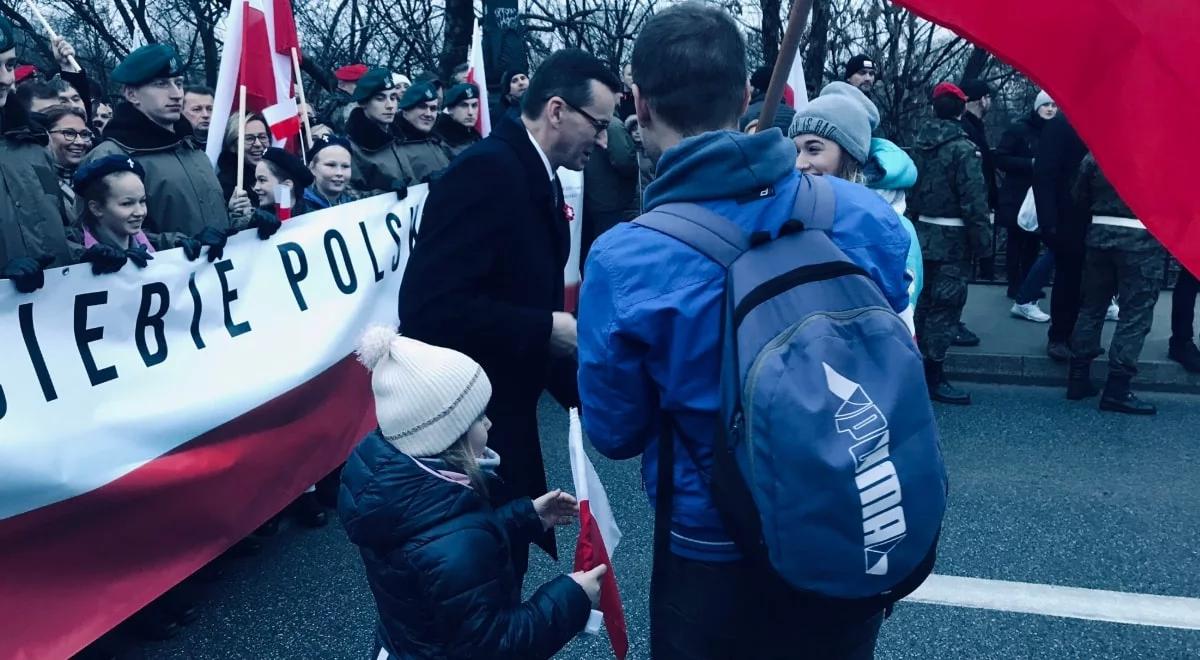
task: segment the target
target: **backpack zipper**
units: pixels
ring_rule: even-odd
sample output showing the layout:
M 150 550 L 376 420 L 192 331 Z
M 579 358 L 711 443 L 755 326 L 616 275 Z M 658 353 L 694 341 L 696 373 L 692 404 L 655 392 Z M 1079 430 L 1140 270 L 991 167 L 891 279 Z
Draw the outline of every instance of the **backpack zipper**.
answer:
M 762 349 L 749 369 L 745 387 L 742 394 L 745 431 L 745 437 L 747 444 L 752 440 L 754 407 L 753 394 L 760 373 L 766 358 L 779 350 L 800 330 L 812 321 L 825 319 L 842 320 L 852 319 L 865 314 L 877 312 L 884 312 L 903 327 L 903 323 L 892 310 L 877 306 L 870 306 L 839 312 L 821 312 L 812 314 L 785 329 Z M 748 452 L 748 460 L 749 482 L 755 481 L 755 453 L 751 448 Z M 904 326 L 906 333 L 908 326 Z

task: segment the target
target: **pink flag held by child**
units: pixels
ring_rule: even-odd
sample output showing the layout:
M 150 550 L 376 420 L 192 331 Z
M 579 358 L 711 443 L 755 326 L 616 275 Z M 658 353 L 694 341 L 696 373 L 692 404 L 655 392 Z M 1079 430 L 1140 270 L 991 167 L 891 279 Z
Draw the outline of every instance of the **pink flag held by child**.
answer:
M 579 518 L 580 530 L 576 548 L 574 571 L 588 571 L 603 563 L 609 567 L 601 580 L 600 608 L 613 650 L 618 660 L 624 660 L 628 652 L 628 641 L 626 623 L 611 559 L 622 535 L 614 520 L 605 490 L 584 450 L 581 425 L 577 409 L 571 409 L 568 442 L 576 498 L 579 502 Z

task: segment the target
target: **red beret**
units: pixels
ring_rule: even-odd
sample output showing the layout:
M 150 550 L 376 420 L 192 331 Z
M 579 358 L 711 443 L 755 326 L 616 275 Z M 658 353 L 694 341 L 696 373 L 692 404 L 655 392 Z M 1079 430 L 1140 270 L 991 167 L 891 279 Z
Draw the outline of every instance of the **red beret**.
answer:
M 38 69 L 32 65 L 21 65 L 16 68 L 14 73 L 15 77 L 15 84 L 18 84 L 38 74 Z
M 969 101 L 966 95 L 957 85 L 947 82 L 942 82 L 935 87 L 931 98 L 936 99 L 945 96 L 953 96 L 965 102 Z
M 353 64 L 338 68 L 334 72 L 335 77 L 340 81 L 351 82 L 355 82 L 362 78 L 368 70 L 367 66 L 363 64 Z

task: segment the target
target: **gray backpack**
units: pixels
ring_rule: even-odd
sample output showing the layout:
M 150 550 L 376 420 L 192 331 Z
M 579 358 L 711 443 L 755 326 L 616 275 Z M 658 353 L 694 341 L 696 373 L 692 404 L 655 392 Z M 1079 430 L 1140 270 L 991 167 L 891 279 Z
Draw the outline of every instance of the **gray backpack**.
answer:
M 722 333 L 721 411 L 715 440 L 713 472 L 706 476 L 725 527 L 743 554 L 797 592 L 857 611 L 875 612 L 914 591 L 931 571 L 946 503 L 947 483 L 935 421 L 925 385 L 922 359 L 907 329 L 865 271 L 850 261 L 830 239 L 836 203 L 832 187 L 823 177 L 800 175 L 792 217 L 775 237 L 763 232 L 747 237 L 737 224 L 695 204 L 666 204 L 635 221 L 685 243 L 727 269 Z M 660 516 L 670 517 L 671 476 L 660 476 Z M 670 475 L 672 442 L 663 442 L 660 475 Z

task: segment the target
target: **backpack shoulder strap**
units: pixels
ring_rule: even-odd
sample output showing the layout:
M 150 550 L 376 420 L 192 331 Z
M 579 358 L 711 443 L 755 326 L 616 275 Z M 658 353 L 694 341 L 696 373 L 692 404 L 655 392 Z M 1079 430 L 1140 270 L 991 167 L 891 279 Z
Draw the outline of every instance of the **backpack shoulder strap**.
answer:
M 803 174 L 800 178 L 797 188 L 796 196 L 791 218 L 803 222 L 806 229 L 817 230 L 827 233 L 831 232 L 833 226 L 835 213 L 835 196 L 831 185 L 826 177 Z
M 699 205 L 690 203 L 671 203 L 659 206 L 638 218 L 635 223 L 672 237 L 689 246 L 725 268 L 729 266 L 749 248 L 749 241 L 740 228 L 732 222 Z

